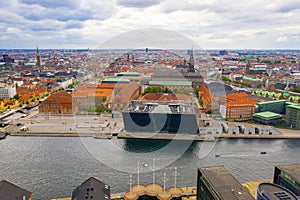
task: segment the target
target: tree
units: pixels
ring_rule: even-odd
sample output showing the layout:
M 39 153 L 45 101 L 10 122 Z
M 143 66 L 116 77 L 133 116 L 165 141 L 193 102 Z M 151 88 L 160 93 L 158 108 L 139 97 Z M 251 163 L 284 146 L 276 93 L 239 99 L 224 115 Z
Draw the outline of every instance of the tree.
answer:
M 142 95 L 144 96 L 145 94 L 150 93 L 161 93 L 162 92 L 162 88 L 159 86 L 148 86 L 144 91 Z
M 300 93 L 300 87 L 296 87 L 296 89 L 295 87 L 293 92 Z
M 167 87 L 164 89 L 164 93 L 171 93 L 172 91 L 168 88 Z
M 29 104 L 29 102 L 30 101 L 26 100 L 25 104 Z
M 16 96 L 15 94 L 13 98 L 16 100 L 20 99 L 19 98 L 19 95 L 17 93 Z
M 178 88 L 180 89 L 176 89 L 175 93 L 180 94 L 182 94 L 189 95 L 189 91 L 187 89 L 183 88 Z
M 194 89 L 194 93 L 198 99 L 199 97 L 199 88 L 198 87 Z
M 200 106 L 203 107 L 204 103 L 204 102 L 201 98 L 199 101 Z

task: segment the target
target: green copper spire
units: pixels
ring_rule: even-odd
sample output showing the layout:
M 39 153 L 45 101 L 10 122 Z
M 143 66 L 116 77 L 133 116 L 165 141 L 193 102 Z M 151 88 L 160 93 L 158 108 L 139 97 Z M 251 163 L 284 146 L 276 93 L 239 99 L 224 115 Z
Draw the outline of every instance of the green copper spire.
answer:
M 247 57 L 247 63 L 250 64 L 251 58 L 250 52 Z
M 39 49 L 37 45 L 36 54 L 39 55 L 40 54 L 39 51 Z

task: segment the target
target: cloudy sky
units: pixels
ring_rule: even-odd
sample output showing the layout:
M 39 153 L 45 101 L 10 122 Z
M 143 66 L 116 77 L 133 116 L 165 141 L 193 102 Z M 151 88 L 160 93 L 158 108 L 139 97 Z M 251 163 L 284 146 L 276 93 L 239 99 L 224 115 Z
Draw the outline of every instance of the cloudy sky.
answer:
M 215 48 L 219 49 L 228 48 L 234 49 L 239 48 L 251 48 L 270 49 L 275 48 L 300 49 L 300 0 L 1 0 L 0 5 L 0 48 L 33 48 L 37 45 L 41 48 L 97 48 L 104 42 L 121 34 L 131 34 L 136 30 L 148 28 L 154 28 L 173 31 L 196 42 L 200 46 L 205 49 Z M 152 37 L 160 37 L 159 30 L 157 35 Z

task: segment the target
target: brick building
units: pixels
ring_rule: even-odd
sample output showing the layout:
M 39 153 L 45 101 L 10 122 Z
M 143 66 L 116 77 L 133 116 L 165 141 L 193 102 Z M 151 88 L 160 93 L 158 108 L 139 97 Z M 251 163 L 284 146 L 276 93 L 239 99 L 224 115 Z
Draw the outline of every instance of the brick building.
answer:
M 192 102 L 192 98 L 191 97 L 184 94 L 180 94 L 158 93 L 148 93 L 139 99 L 142 101 L 177 101 Z
M 114 90 L 110 89 L 101 89 L 99 88 L 99 84 L 85 84 L 76 88 L 76 90 L 73 94 L 73 98 L 74 104 L 78 110 L 78 111 L 82 111 L 85 112 L 98 107 L 107 108 L 111 108 L 112 98 L 113 100 L 114 94 Z
M 220 105 L 220 112 L 223 118 L 227 118 L 229 120 L 247 120 L 252 119 L 253 114 L 254 114 L 256 109 L 255 106 L 255 100 L 251 99 L 249 95 L 245 93 L 238 93 L 236 94 L 229 94 L 222 97 L 222 105 Z
M 203 103 L 203 105 L 202 106 L 205 111 L 215 110 L 219 107 L 217 102 L 215 101 L 213 96 L 209 90 L 205 85 L 206 84 L 202 84 L 201 86 L 200 84 L 199 91 L 199 98 Z
M 127 85 L 116 94 L 112 101 L 112 109 L 115 110 L 122 110 L 132 101 L 130 100 L 134 100 L 138 98 L 140 93 L 139 86 L 136 82 L 131 82 L 131 83 Z M 104 85 L 106 85 L 105 83 Z M 118 87 L 117 85 L 116 87 Z
M 68 93 L 65 91 L 60 91 L 51 95 L 40 104 L 39 108 L 39 112 L 41 113 L 60 114 L 71 114 L 73 113 L 72 100 L 72 96 Z

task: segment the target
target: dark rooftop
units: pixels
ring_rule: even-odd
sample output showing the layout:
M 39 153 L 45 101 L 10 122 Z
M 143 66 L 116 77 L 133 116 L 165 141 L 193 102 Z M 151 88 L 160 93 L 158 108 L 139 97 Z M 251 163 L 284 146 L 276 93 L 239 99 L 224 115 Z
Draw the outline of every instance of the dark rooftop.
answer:
M 291 176 L 293 179 L 298 181 L 299 183 L 300 181 L 300 166 L 299 164 L 296 164 L 292 165 L 283 165 L 275 166 L 282 171 L 283 171 Z
M 93 177 L 91 177 L 85 181 L 79 186 L 75 189 L 73 190 L 72 195 L 72 200 L 91 199 L 107 200 L 110 199 L 110 186 Z
M 270 183 L 261 183 L 258 188 L 257 192 L 261 194 L 260 195 L 266 198 L 266 200 L 286 200 L 298 200 L 298 198 L 293 193 L 286 189 L 278 185 Z
M 123 112 L 147 113 L 151 113 L 178 114 L 195 114 L 195 112 L 191 103 L 187 103 L 182 101 L 133 101 L 132 103 L 128 104 L 128 105 L 124 110 Z
M 4 180 L 0 181 L 0 200 L 9 200 L 22 199 L 28 200 L 31 196 L 32 195 L 31 192 L 28 191 L 8 181 Z
M 213 187 L 220 197 L 224 200 L 234 199 L 239 200 L 250 200 L 254 199 L 251 195 L 223 166 L 215 166 L 213 167 L 203 167 L 198 169 L 206 179 Z

